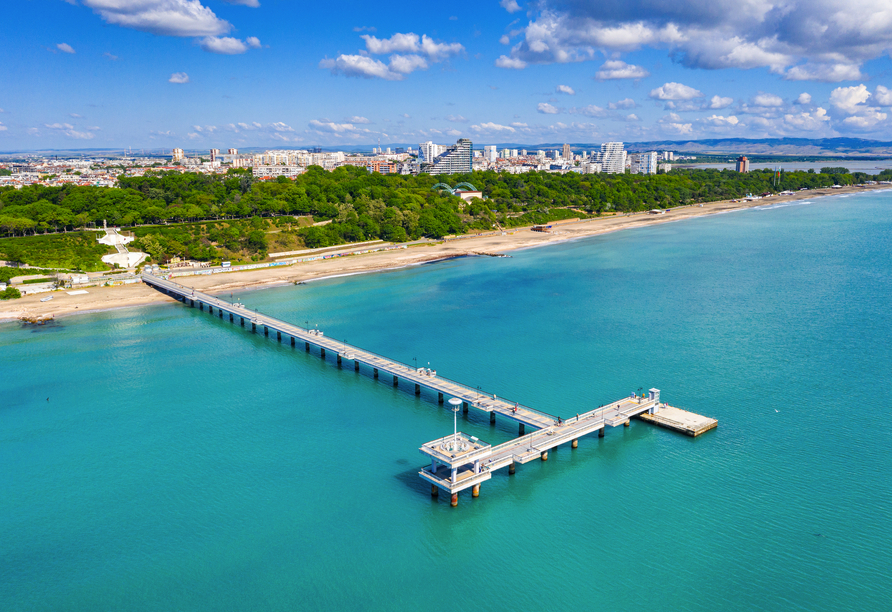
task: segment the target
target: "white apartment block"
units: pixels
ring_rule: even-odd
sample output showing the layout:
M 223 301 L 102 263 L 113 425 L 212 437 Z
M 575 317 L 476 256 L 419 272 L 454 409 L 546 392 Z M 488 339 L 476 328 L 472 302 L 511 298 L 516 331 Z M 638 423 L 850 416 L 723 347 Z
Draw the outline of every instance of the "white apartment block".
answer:
M 601 144 L 601 150 L 596 161 L 601 163 L 602 171 L 609 174 L 624 173 L 626 162 L 626 153 L 622 142 L 610 142 Z
M 442 145 L 436 144 L 431 141 L 419 144 L 419 149 L 420 161 L 429 163 L 433 163 L 434 159 L 446 151 L 448 147 L 447 145 Z
M 631 166 L 631 172 L 634 174 L 657 174 L 657 169 L 658 155 L 656 151 L 651 151 L 634 155 Z
M 174 148 L 172 151 L 172 161 L 174 163 L 183 161 L 185 158 L 184 150 L 180 148 Z

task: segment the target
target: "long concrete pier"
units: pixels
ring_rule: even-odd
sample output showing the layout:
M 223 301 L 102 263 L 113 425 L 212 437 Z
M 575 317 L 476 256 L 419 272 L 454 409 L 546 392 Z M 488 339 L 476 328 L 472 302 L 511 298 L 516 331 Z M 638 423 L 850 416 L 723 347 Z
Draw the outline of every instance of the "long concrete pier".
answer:
M 432 462 L 418 473 L 431 484 L 434 497 L 442 489 L 450 494 L 452 505 L 457 505 L 459 492 L 471 487 L 474 498 L 479 495 L 481 483 L 491 478 L 494 471 L 507 467 L 512 475 L 516 466 L 536 459 L 547 460 L 549 451 L 567 442 L 576 449 L 580 437 L 596 432 L 603 438 L 607 427 L 628 426 L 635 417 L 694 436 L 716 427 L 717 421 L 662 404 L 659 390 L 652 388 L 647 396 L 632 395 L 591 411 L 564 419 L 448 379 L 427 368 L 415 368 L 349 344 L 326 337 L 322 331 L 300 327 L 247 308 L 186 287 L 168 279 L 144 273 L 141 279 L 147 284 L 183 303 L 230 321 L 257 333 L 262 329 L 265 336 L 275 333 L 277 341 L 288 341 L 293 347 L 302 344 L 307 352 L 314 346 L 324 360 L 328 351 L 335 355 L 339 366 L 346 360 L 352 362 L 357 373 L 362 367 L 371 368 L 374 378 L 391 377 L 394 386 L 409 385 L 417 396 L 425 389 L 435 392 L 441 405 L 448 396 L 452 405 L 466 413 L 470 407 L 489 413 L 492 424 L 498 416 L 518 424 L 518 438 L 493 447 L 470 435 L 458 432 L 423 445 L 419 450 Z M 659 417 L 662 410 L 671 413 L 671 418 Z M 534 431 L 526 433 L 527 426 Z

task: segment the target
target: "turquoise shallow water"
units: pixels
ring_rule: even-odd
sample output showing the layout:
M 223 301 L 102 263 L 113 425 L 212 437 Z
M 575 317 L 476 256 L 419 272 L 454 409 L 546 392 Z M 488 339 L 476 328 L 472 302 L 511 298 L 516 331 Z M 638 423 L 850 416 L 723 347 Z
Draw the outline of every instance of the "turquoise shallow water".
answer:
M 892 352 L 892 191 L 721 215 L 518 252 L 510 259 L 477 258 L 241 294 L 248 305 L 403 361 L 431 365 L 442 374 L 565 417 L 654 385 L 670 403 L 720 419 L 720 428 L 694 440 L 637 422 L 521 467 L 510 478 L 504 470 L 483 486 L 479 499 L 463 494 L 458 509 L 432 499 L 418 475 L 420 444 L 452 431 L 452 414 L 431 401 L 394 388 L 176 303 L 64 319 L 44 330 L 0 324 L 0 610 L 445 610 L 460 605 L 479 609 L 732 610 L 888 610 L 891 599 L 892 429 L 889 419 Z M 511 438 L 515 430 L 473 414 L 459 427 L 493 444 Z

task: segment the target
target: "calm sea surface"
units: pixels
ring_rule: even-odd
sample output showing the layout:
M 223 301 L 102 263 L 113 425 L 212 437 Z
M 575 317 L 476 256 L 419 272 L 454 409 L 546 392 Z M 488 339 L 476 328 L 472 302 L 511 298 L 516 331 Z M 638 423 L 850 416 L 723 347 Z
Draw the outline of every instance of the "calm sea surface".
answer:
M 719 419 L 719 428 L 694 440 L 638 422 L 581 439 L 577 450 L 566 447 L 485 483 L 477 500 L 463 492 L 458 509 L 432 498 L 416 472 L 425 462 L 417 447 L 452 430 L 452 413 L 437 404 L 318 358 L 176 303 L 62 319 L 47 329 L 0 324 L 0 610 L 452 610 L 458 606 L 479 610 L 889 610 L 892 599 L 892 400 L 892 191 L 754 209 L 512 253 L 512 259 L 476 258 L 240 294 L 247 305 L 412 364 L 430 365 L 443 375 L 566 417 L 644 388 L 659 387 L 668 402 Z M 494 444 L 516 435 L 514 428 L 473 413 L 459 428 Z

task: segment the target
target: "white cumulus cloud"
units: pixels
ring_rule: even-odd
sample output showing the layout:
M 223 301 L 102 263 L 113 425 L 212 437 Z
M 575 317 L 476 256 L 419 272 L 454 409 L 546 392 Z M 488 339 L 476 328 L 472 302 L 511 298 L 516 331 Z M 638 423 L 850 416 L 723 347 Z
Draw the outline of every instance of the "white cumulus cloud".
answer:
M 883 106 L 892 106 L 892 90 L 881 85 L 877 85 L 874 95 L 875 102 Z
M 810 104 L 812 100 L 812 96 L 806 92 L 802 92 L 797 98 L 795 103 L 799 105 L 806 105 Z
M 232 25 L 228 22 L 217 17 L 213 11 L 198 0 L 81 0 L 82 4 L 91 8 L 108 23 L 160 35 L 194 37 L 217 36 L 231 31 Z
M 537 106 L 537 112 L 544 114 L 558 114 L 560 111 L 554 106 L 548 103 L 539 103 Z
M 562 93 L 570 95 L 575 95 L 575 90 L 571 87 L 567 85 L 559 85 L 555 88 L 556 93 Z
M 647 47 L 666 51 L 672 59 L 689 68 L 724 69 L 765 68 L 789 80 L 814 80 L 836 82 L 861 78 L 860 67 L 865 61 L 883 56 L 892 48 L 892 11 L 887 0 L 816 0 L 690 0 L 686 2 L 659 2 L 652 0 L 601 0 L 594 2 L 575 0 L 539 0 L 529 5 L 530 19 L 520 32 L 523 36 L 506 57 L 526 64 L 557 63 L 597 60 L 603 56 Z
M 189 77 L 187 73 L 183 72 L 178 72 L 172 74 L 169 79 L 169 83 L 180 84 L 184 84 L 189 83 Z
M 464 52 L 464 47 L 459 43 L 448 43 L 438 42 L 426 35 L 419 36 L 411 33 L 395 33 L 389 38 L 380 38 L 367 34 L 361 36 L 367 48 L 357 54 L 342 54 L 334 59 L 327 58 L 320 61 L 319 67 L 331 70 L 332 74 L 339 74 L 350 77 L 379 78 L 386 80 L 403 80 L 406 75 L 418 70 L 426 70 L 430 64 L 446 60 L 450 57 Z M 373 55 L 390 55 L 388 63 L 369 57 Z
M 504 8 L 508 12 L 512 14 L 521 10 L 521 8 L 516 0 L 500 0 L 500 6 Z
M 624 62 L 619 60 L 609 60 L 602 65 L 596 74 L 596 78 L 600 80 L 635 79 L 640 79 L 651 75 L 648 71 L 642 67 Z
M 784 105 L 783 99 L 775 94 L 765 93 L 759 93 L 752 98 L 752 105 L 759 107 L 767 107 L 771 108 L 776 107 L 780 107 Z
M 507 132 L 512 133 L 516 131 L 513 127 L 498 124 L 491 122 L 488 122 L 477 125 L 472 125 L 471 129 L 476 132 Z
M 859 106 L 867 102 L 871 95 L 864 84 L 850 87 L 840 87 L 833 90 L 830 96 L 830 104 L 836 108 L 846 113 L 853 114 L 859 110 Z
M 723 109 L 729 106 L 733 103 L 733 98 L 714 95 L 710 100 L 707 106 L 708 109 L 715 110 Z
M 245 53 L 252 48 L 259 48 L 261 45 L 259 39 L 255 37 L 250 37 L 244 41 L 231 37 L 219 37 L 209 36 L 200 40 L 199 44 L 202 49 L 206 51 L 218 54 L 233 55 Z
M 668 82 L 650 92 L 649 97 L 656 100 L 669 101 L 679 101 L 688 100 L 704 96 L 701 92 L 691 87 L 675 82 Z
M 65 53 L 70 54 L 75 54 L 76 52 L 72 47 L 72 46 L 66 43 L 60 43 L 56 45 L 57 49 Z

